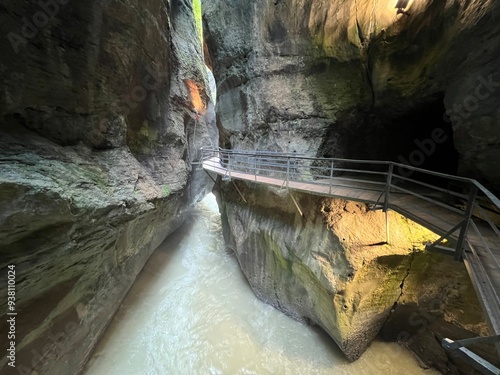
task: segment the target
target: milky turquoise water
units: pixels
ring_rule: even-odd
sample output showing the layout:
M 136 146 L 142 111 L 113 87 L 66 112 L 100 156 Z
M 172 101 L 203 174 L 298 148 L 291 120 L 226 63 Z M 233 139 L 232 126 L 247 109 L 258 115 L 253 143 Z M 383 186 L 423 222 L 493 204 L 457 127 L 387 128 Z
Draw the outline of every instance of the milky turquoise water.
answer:
M 395 344 L 375 342 L 359 360 L 349 364 L 330 338 L 317 329 L 305 326 L 257 300 L 242 275 L 236 259 L 225 251 L 217 205 L 211 194 L 199 206 L 191 219 L 173 235 L 167 239 L 153 255 L 131 290 L 88 364 L 86 375 L 127 375 L 146 374 L 150 375 L 235 374 L 309 374 L 396 375 L 436 374 L 421 369 L 410 353 Z

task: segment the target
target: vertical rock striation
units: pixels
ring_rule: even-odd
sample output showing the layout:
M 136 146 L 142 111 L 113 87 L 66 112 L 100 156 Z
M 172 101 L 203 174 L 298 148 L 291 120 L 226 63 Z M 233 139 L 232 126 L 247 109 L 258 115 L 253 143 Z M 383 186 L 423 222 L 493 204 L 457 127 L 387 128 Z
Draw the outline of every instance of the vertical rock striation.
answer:
M 294 1 L 258 0 L 253 2 L 212 0 L 204 2 L 205 34 L 218 84 L 218 112 L 223 145 L 233 149 L 297 152 L 311 156 L 391 160 L 448 173 L 457 173 L 483 181 L 491 189 L 500 191 L 499 160 L 500 117 L 496 103 L 500 97 L 499 30 L 500 3 L 493 1 L 411 1 L 403 13 L 397 13 L 395 1 L 362 0 L 330 1 L 298 0 Z M 221 183 L 220 198 L 227 242 L 237 255 L 244 272 L 259 297 L 298 319 L 320 325 L 329 333 L 350 359 L 357 358 L 384 323 L 399 327 L 398 332 L 384 331 L 386 337 L 404 342 L 416 352 L 423 352 L 417 337 L 428 343 L 437 357 L 424 360 L 442 370 L 453 367 L 435 339 L 452 332 L 467 335 L 484 332 L 481 313 L 472 303 L 473 293 L 462 266 L 440 257 L 412 251 L 423 246 L 402 239 L 398 247 L 368 246 L 385 240 L 373 238 L 373 232 L 385 232 L 362 207 L 353 208 L 351 226 L 335 227 L 350 217 L 351 203 L 322 204 L 319 198 L 300 196 L 306 219 L 298 217 L 289 199 L 272 190 L 239 183 L 248 205 L 242 203 L 231 186 Z M 429 324 L 419 324 L 413 316 L 430 311 L 439 316 Z M 450 279 L 459 280 L 452 287 L 439 277 L 440 267 L 450 272 Z M 398 333 L 407 330 L 415 340 L 412 344 L 398 337 Z M 424 151 L 421 145 L 434 134 L 440 134 Z M 329 225 L 322 224 L 321 206 L 334 213 L 323 218 Z M 355 241 L 357 250 L 343 240 L 347 232 Z M 435 278 L 435 284 L 426 284 L 421 275 Z M 397 220 L 399 228 L 417 228 Z M 470 320 L 459 313 L 468 310 Z
M 0 294 L 6 295 L 6 265 L 15 265 L 16 275 L 16 373 L 59 374 L 77 374 L 148 257 L 167 235 L 180 225 L 190 207 L 212 188 L 210 180 L 190 163 L 198 158 L 200 145 L 216 145 L 218 136 L 205 66 L 191 1 L 131 0 L 43 1 L 3 1 L 0 7 L 2 26 L 0 73 L 2 84 L 0 97 Z M 6 301 L 4 297 L 0 303 L 1 332 L 6 332 Z M 3 355 L 0 361 L 0 373 L 12 371 Z M 4 353 L 7 345 L 4 339 L 0 347 Z
M 362 0 L 330 1 L 299 0 L 294 2 L 262 0 L 250 3 L 242 1 L 228 2 L 217 0 L 204 3 L 208 46 L 214 62 L 214 68 L 219 87 L 218 111 L 227 144 L 235 148 L 264 149 L 304 152 L 316 156 L 391 159 L 442 171 L 461 174 L 482 180 L 495 189 L 500 189 L 500 180 L 498 175 L 499 129 L 500 120 L 496 104 L 500 96 L 499 49 L 499 29 L 500 4 L 494 1 L 474 2 L 462 0 L 433 1 L 410 1 L 406 14 L 396 14 L 395 1 Z M 429 138 L 436 128 L 443 128 L 448 139 L 422 160 L 409 157 L 412 151 L 419 149 L 414 140 Z

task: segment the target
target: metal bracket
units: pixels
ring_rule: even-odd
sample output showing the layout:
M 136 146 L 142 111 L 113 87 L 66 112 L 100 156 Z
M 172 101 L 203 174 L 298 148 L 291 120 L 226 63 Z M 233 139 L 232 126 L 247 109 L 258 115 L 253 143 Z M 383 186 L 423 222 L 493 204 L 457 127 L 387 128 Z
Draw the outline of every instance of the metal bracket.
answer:
M 291 192 L 289 192 L 290 196 L 292 199 L 292 200 L 296 207 L 301 217 L 302 215 L 303 217 L 303 213 L 298 204 L 293 196 Z
M 454 248 L 449 247 L 445 246 L 441 246 L 434 243 L 435 244 L 430 245 L 426 245 L 426 250 L 431 251 L 437 253 L 448 255 L 454 255 L 456 249 Z
M 432 251 L 433 250 L 438 249 L 436 250 L 440 250 L 444 247 L 438 245 L 442 243 L 442 241 L 446 239 L 450 240 L 450 236 L 459 229 L 463 226 L 464 219 L 443 235 L 437 240 L 431 244 L 426 245 L 426 250 Z
M 206 173 L 214 183 L 215 184 L 217 184 L 217 182 L 210 174 L 207 170 L 204 170 Z
M 500 343 L 500 335 L 495 335 L 491 336 L 477 337 L 465 339 L 452 341 L 453 340 L 445 341 L 449 339 L 444 339 L 442 342 L 443 347 L 448 350 L 454 350 L 463 347 L 471 345 L 480 344 L 491 344 Z
M 245 198 L 238 187 L 234 181 L 232 181 L 234 186 L 235 186 L 236 189 L 243 201 L 247 204 L 248 204 L 247 200 Z

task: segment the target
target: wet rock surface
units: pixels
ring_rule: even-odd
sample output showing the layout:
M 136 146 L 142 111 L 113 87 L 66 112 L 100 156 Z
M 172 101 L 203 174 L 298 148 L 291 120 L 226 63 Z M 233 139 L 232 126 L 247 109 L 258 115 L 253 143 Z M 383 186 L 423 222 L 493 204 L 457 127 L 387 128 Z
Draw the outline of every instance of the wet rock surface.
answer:
M 219 114 L 227 145 L 236 148 L 305 152 L 312 156 L 388 159 L 449 173 L 457 173 L 482 180 L 492 189 L 499 190 L 498 163 L 500 119 L 496 104 L 500 95 L 499 48 L 498 20 L 500 13 L 500 5 L 495 1 L 477 2 L 454 0 L 439 2 L 410 2 L 405 14 L 397 14 L 393 3 L 370 0 L 321 2 L 310 0 L 292 2 L 260 0 L 252 3 L 242 2 L 206 1 L 204 5 L 208 46 L 214 63 L 214 70 L 219 86 Z M 413 151 L 421 151 L 415 141 L 429 139 L 434 129 L 444 129 L 447 140 L 420 158 L 410 156 Z
M 246 201 L 227 183 L 221 183 L 217 188 L 221 209 L 224 236 L 228 248 L 234 252 L 247 279 L 258 297 L 297 320 L 322 327 L 332 338 L 351 361 L 357 359 L 377 335 L 386 340 L 397 341 L 411 350 L 420 358 L 423 366 L 435 367 L 443 373 L 456 374 L 474 374 L 473 369 L 446 353 L 440 344 L 442 337 L 462 338 L 488 334 L 488 328 L 465 267 L 448 256 L 423 251 L 424 244 L 436 238 L 435 234 L 393 212 L 390 212 L 391 244 L 385 244 L 385 213 L 370 210 L 364 204 L 297 193 L 293 194 L 304 215 L 299 214 L 287 192 L 250 183 L 235 182 Z M 493 362 L 497 361 L 493 346 L 478 347 L 479 353 Z
M 223 146 L 229 148 L 303 153 L 307 156 L 389 160 L 446 173 L 462 175 L 478 179 L 493 191 L 499 192 L 498 161 L 500 117 L 496 103 L 500 94 L 498 19 L 500 15 L 500 5 L 496 2 L 473 2 L 458 0 L 439 2 L 410 2 L 404 13 L 398 13 L 393 3 L 368 0 L 319 2 L 314 0 L 286 1 L 226 2 L 204 1 L 206 40 L 218 85 L 218 112 Z M 254 185 L 239 185 L 249 205 L 242 203 L 234 187 L 222 184 L 220 197 L 228 246 L 234 250 L 250 283 L 259 297 L 299 320 L 319 324 L 329 333 L 350 359 L 356 359 L 381 327 L 409 325 L 414 344 L 407 344 L 424 362 L 445 372 L 456 373 L 462 365 L 454 362 L 440 349 L 438 338 L 455 333 L 459 336 L 486 332 L 478 306 L 463 266 L 441 257 L 420 252 L 423 243 L 411 244 L 414 233 L 405 232 L 396 249 L 379 246 L 386 228 L 354 203 L 334 203 L 323 207 L 335 214 L 321 219 L 319 197 L 299 195 L 306 219 L 298 217 L 290 198 Z M 440 294 L 436 287 L 421 280 L 409 289 L 405 281 L 439 268 L 450 272 L 450 279 L 460 280 L 461 286 L 449 292 L 465 304 Z M 412 314 L 433 311 L 439 316 L 420 331 L 408 322 Z M 440 309 L 430 306 L 425 294 L 442 302 Z M 436 284 L 448 291 L 447 283 L 437 276 Z M 386 338 L 398 341 L 397 336 L 383 331 Z M 348 243 L 364 244 L 356 252 Z M 398 220 L 400 229 L 407 226 Z
M 75 374 L 79 371 L 147 259 L 164 238 L 181 224 L 190 207 L 211 190 L 212 182 L 190 163 L 198 158 L 200 145 L 218 144 L 214 110 L 208 87 L 208 79 L 191 3 L 183 1 L 122 1 L 96 0 L 87 2 L 46 2 L 55 5 L 48 10 L 35 1 L 9 1 L 0 5 L 0 19 L 7 37 L 0 40 L 1 55 L 0 74 L 3 84 L 0 96 L 0 266 L 2 270 L 0 292 L 6 296 L 6 265 L 16 265 L 17 356 L 15 372 L 46 374 Z M 0 304 L 2 332 L 6 332 L 6 298 Z M 0 362 L 0 373 L 11 371 L 4 356 Z M 0 347 L 6 349 L 5 339 Z

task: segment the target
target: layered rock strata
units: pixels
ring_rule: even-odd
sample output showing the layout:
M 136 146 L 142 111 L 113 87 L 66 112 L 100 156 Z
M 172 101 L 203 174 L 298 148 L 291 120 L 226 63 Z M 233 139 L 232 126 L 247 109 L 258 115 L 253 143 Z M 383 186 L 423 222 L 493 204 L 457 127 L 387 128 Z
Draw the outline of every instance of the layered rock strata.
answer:
M 0 39 L 2 88 L 0 98 L 0 293 L 6 296 L 8 264 L 16 267 L 16 296 L 15 369 L 9 366 L 4 355 L 0 361 L 0 373 L 77 374 L 149 256 L 165 237 L 180 225 L 190 207 L 211 189 L 211 181 L 191 163 L 198 160 L 200 145 L 216 145 L 218 137 L 205 64 L 191 1 L 92 0 L 87 2 L 67 1 L 7 1 L 0 4 L 0 17 L 5 36 Z M 6 332 L 6 298 L 2 298 L 0 305 L 1 332 Z M 0 348 L 6 353 L 7 342 L 3 339 Z

